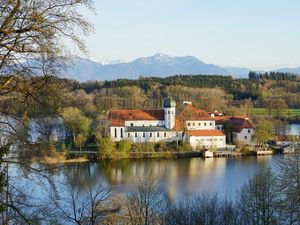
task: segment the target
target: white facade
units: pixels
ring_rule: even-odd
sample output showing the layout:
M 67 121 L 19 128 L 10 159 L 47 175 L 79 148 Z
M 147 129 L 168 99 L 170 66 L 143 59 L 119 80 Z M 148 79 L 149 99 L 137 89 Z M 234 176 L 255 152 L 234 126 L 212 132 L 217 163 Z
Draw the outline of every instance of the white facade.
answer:
M 111 137 L 113 141 L 120 141 L 125 139 L 129 139 L 136 143 L 145 142 L 157 142 L 162 141 L 169 142 L 176 141 L 178 132 L 172 131 L 165 131 L 161 129 L 159 129 L 155 131 L 155 126 L 153 130 L 154 131 L 147 131 L 147 128 L 143 131 L 132 131 L 128 131 L 129 127 L 110 127 L 110 137 Z M 177 138 L 181 138 L 180 133 Z M 143 128 L 145 127 L 141 127 L 139 128 Z
M 226 146 L 226 140 L 225 136 L 189 136 L 189 142 L 192 147 L 196 150 L 209 149 L 215 148 L 216 149 L 225 148 Z
M 163 120 L 127 120 L 129 121 L 125 121 L 125 126 L 127 127 L 132 126 L 130 127 L 135 126 L 136 128 L 136 126 L 140 127 L 145 126 L 165 126 L 165 121 Z
M 169 129 L 173 129 L 175 126 L 175 107 L 171 107 L 173 108 L 164 108 L 164 113 L 165 123 L 165 127 Z
M 215 125 L 216 129 L 222 131 L 224 130 L 224 126 L 220 124 L 219 125 Z
M 164 132 L 165 131 L 150 132 L 144 131 L 146 132 L 126 132 L 125 138 L 128 139 L 132 140 L 134 143 L 149 142 L 161 142 L 159 141 L 165 142 L 169 142 L 176 141 L 177 135 L 177 133 L 172 131 Z
M 242 144 L 250 144 L 252 143 L 252 139 L 254 132 L 254 130 L 252 129 L 247 128 L 243 128 L 240 133 L 236 132 L 233 132 L 234 140 L 236 142 L 238 142 Z
M 124 137 L 125 131 L 125 127 L 110 127 L 110 137 L 111 137 L 113 141 L 119 141 L 123 140 L 125 136 Z
M 187 130 L 213 130 L 217 129 L 215 127 L 215 121 L 211 120 L 212 121 L 203 120 L 205 121 L 192 121 L 188 120 L 187 122 L 186 120 L 186 124 Z

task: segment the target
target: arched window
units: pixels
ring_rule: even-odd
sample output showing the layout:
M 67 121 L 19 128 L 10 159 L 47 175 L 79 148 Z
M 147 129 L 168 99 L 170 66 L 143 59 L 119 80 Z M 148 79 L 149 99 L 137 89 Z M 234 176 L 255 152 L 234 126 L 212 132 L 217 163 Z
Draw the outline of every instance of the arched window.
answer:
M 135 137 L 137 137 L 137 133 L 135 133 Z
M 157 132 L 157 137 L 159 137 L 159 132 Z
M 131 123 L 130 126 L 133 126 L 133 123 Z
M 115 128 L 115 137 L 117 137 L 117 128 Z
M 170 110 L 168 110 L 168 114 L 170 114 Z
M 121 128 L 121 138 L 123 138 L 123 128 Z
M 150 137 L 152 137 L 152 133 L 150 131 Z
M 143 137 L 145 137 L 145 133 L 143 133 Z
M 166 132 L 164 132 L 164 137 L 166 137 Z

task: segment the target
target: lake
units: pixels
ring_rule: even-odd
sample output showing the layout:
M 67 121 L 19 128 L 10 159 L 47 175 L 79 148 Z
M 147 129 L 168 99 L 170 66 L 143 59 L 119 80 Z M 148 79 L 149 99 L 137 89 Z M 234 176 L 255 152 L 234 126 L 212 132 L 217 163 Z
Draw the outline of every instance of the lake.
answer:
M 292 123 L 288 125 L 288 130 L 289 132 L 287 133 L 294 135 L 299 135 L 300 133 L 300 123 Z
M 234 198 L 237 191 L 255 172 L 263 166 L 275 167 L 277 160 L 283 158 L 282 154 L 275 156 L 244 157 L 238 158 L 214 158 L 204 159 L 200 158 L 182 159 L 161 159 L 139 160 L 104 161 L 96 163 L 87 163 L 66 165 L 58 169 L 59 173 L 56 176 L 62 179 L 68 178 L 74 188 L 83 189 L 89 186 L 94 187 L 100 184 L 110 185 L 114 187 L 114 192 L 123 193 L 127 193 L 135 190 L 140 179 L 147 179 L 147 174 L 151 171 L 160 178 L 160 191 L 165 194 L 171 200 L 181 199 L 203 191 L 217 191 L 222 195 Z

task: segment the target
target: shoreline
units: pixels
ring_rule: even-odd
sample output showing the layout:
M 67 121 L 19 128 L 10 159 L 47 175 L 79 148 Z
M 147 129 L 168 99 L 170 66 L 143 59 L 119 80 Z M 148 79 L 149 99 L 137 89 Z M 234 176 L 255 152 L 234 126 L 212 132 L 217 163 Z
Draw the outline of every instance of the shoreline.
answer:
M 57 157 L 51 157 L 35 158 L 34 161 L 49 165 L 60 164 L 78 163 L 95 162 L 108 161 L 106 160 L 113 161 L 128 160 L 133 159 L 131 160 L 140 159 L 175 159 L 194 158 L 198 158 L 207 159 L 203 155 L 203 153 L 198 151 L 194 151 L 190 152 L 152 152 L 134 153 L 130 153 L 128 156 L 124 157 L 119 156 L 115 157 L 107 158 L 99 158 L 95 159 L 94 157 L 89 158 L 89 157 L 82 156 L 74 158 L 66 159 L 61 155 Z M 221 156 L 215 153 L 213 157 L 207 157 L 210 158 L 237 158 L 253 156 L 262 156 L 254 154 L 254 152 L 240 153 L 232 152 L 234 153 L 229 155 L 227 154 Z M 267 155 L 275 155 L 274 153 L 272 154 L 264 154 Z
M 33 162 L 37 162 L 48 165 L 61 164 L 77 163 L 92 162 L 92 161 L 87 158 L 80 156 L 82 157 L 67 159 L 62 156 L 54 157 L 50 157 L 46 156 L 48 157 L 38 158 L 34 158 Z

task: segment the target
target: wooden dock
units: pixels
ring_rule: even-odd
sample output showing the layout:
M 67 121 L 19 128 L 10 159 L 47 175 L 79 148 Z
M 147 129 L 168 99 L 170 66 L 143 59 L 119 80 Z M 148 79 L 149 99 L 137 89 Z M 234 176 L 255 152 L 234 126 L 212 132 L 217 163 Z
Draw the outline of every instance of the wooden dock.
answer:
M 273 153 L 273 151 L 271 150 L 257 150 L 256 153 L 256 155 L 272 155 Z
M 235 152 L 231 151 L 218 151 L 214 152 L 214 157 L 238 157 L 242 156 L 242 153 Z

